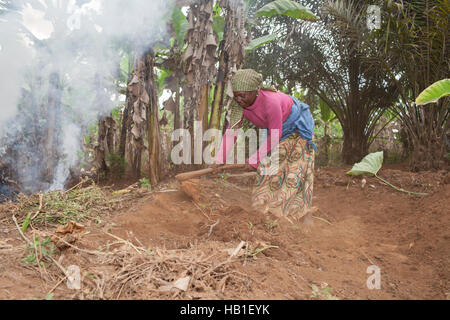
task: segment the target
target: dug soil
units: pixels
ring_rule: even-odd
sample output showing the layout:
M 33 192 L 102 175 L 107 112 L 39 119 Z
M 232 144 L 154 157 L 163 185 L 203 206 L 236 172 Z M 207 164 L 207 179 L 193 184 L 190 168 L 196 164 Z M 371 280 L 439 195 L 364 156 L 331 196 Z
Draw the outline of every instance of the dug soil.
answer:
M 181 185 L 172 180 L 130 204 L 130 209 L 105 214 L 100 221 L 86 222 L 84 231 L 66 248 L 61 247 L 53 257 L 64 269 L 73 264 L 81 268 L 81 290 L 69 290 L 54 264 L 39 268 L 29 266 L 21 260 L 27 255 L 23 240 L 14 224 L 6 219 L 0 226 L 0 299 L 148 299 L 446 299 L 450 298 L 450 232 L 450 184 L 448 171 L 412 173 L 399 166 L 386 166 L 379 175 L 397 186 L 410 191 L 427 192 L 428 196 L 420 197 L 396 191 L 375 178 L 351 178 L 345 174 L 350 168 L 316 168 L 313 204 L 316 208 L 312 226 L 259 213 L 251 209 L 250 195 L 254 177 L 233 172 L 189 181 Z M 185 287 L 173 284 L 181 279 L 188 281 Z M 379 271 L 380 287 L 376 288 L 376 271 Z M 55 231 L 50 228 L 41 232 L 51 235 Z

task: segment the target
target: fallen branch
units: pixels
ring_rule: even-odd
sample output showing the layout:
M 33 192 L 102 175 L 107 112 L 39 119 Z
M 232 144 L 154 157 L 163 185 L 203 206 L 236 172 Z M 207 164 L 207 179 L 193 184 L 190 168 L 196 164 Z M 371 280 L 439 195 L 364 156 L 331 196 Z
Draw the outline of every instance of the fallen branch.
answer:
M 77 188 L 83 184 L 84 183 L 88 181 L 89 179 L 87 176 L 86 179 L 84 179 L 82 178 L 80 182 L 76 185 L 69 189 L 63 192 L 64 194 L 68 193 L 73 190 Z
M 129 241 L 127 241 L 119 237 L 107 232 L 103 232 L 106 234 L 110 236 L 123 243 L 131 246 L 137 253 L 141 255 L 142 253 L 140 250 Z M 145 250 L 141 249 L 142 250 L 145 252 Z
M 210 237 L 213 231 L 213 228 L 219 224 L 220 220 L 220 218 L 217 222 L 210 226 L 210 231 L 209 229 L 208 237 Z
M 69 277 L 65 276 L 50 290 L 47 294 L 48 297 L 60 284 L 68 278 Z

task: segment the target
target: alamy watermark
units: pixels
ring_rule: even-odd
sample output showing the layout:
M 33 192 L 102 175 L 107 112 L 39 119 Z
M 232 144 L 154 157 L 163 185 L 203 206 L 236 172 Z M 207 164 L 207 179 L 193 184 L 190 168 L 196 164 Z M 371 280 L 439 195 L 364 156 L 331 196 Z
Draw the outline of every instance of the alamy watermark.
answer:
M 67 285 L 68 289 L 73 290 L 81 290 L 81 276 L 80 269 L 78 266 L 72 265 L 73 266 L 69 266 L 66 273 L 67 277 Z
M 266 129 L 232 130 L 228 129 L 223 137 L 229 145 L 220 150 L 222 136 L 222 132 L 217 129 L 210 129 L 203 132 L 202 122 L 196 121 L 194 127 L 194 135 L 193 140 L 189 130 L 185 129 L 178 129 L 172 132 L 171 142 L 179 143 L 171 150 L 171 160 L 175 165 L 188 164 L 205 164 L 210 165 L 216 163 L 216 155 L 221 151 L 221 159 L 226 159 L 223 164 L 246 164 L 246 146 L 248 146 L 248 153 L 251 157 L 248 160 L 250 165 L 255 165 L 261 162 L 261 175 L 274 175 L 278 172 L 279 164 L 279 152 L 280 130 L 271 128 L 269 136 Z M 270 139 L 271 150 L 268 150 L 267 139 Z M 261 146 L 258 150 L 258 139 Z M 234 145 L 236 145 L 236 153 L 235 150 Z M 269 153 L 270 151 L 270 155 L 264 156 Z
M 366 273 L 371 275 L 367 280 L 366 285 L 367 283 L 367 288 L 370 290 L 375 290 L 373 289 L 380 290 L 381 288 L 381 270 L 378 266 L 374 265 L 367 267 Z

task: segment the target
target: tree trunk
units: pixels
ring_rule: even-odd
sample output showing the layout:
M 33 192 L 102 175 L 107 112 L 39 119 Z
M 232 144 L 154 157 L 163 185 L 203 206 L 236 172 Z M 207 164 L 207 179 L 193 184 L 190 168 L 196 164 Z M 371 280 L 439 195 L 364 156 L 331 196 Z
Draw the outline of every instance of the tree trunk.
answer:
M 127 89 L 130 92 L 127 103 L 130 107 L 130 128 L 131 128 L 128 140 L 129 142 L 129 156 L 131 164 L 131 169 L 133 174 L 136 179 L 139 179 L 141 175 L 141 168 L 142 152 L 145 148 L 144 139 L 148 133 L 148 106 L 150 102 L 150 97 L 146 88 L 146 84 L 150 71 L 147 62 L 147 56 L 151 53 L 146 53 L 136 58 L 134 65 L 135 65 L 133 73 Z
M 209 94 L 210 88 L 208 84 L 205 84 L 202 89 L 201 98 L 198 116 L 198 121 L 202 122 L 202 126 L 203 134 L 208 127 L 208 114 L 209 114 L 208 110 Z
M 409 140 L 412 144 L 412 152 L 410 160 L 410 167 L 412 171 L 431 170 L 438 170 L 448 168 L 450 160 L 445 158 L 448 148 L 446 141 L 446 134 L 450 125 L 446 117 L 445 113 L 446 105 L 448 109 L 448 100 L 442 100 L 439 104 L 418 108 L 419 111 L 416 117 L 410 117 L 415 120 L 413 126 L 406 126 Z M 441 117 L 436 115 L 437 112 L 442 112 Z M 440 120 L 440 118 L 445 120 Z
M 159 121 L 158 87 L 155 80 L 154 65 L 154 55 L 153 52 L 147 54 L 146 60 L 147 72 L 148 77 L 146 83 L 146 88 L 150 98 L 147 110 L 148 118 L 148 142 L 149 164 L 149 179 L 152 186 L 156 186 L 162 178 L 160 178 L 161 172 L 160 170 L 161 166 L 161 143 Z
M 112 160 L 111 155 L 114 154 L 114 143 L 115 123 L 114 119 L 110 116 L 100 118 L 98 125 L 98 145 L 96 148 L 96 157 L 97 167 L 100 172 L 104 172 L 108 176 L 112 164 L 109 162 Z
M 115 120 L 109 115 L 100 117 L 98 124 L 98 141 L 95 150 L 95 158 L 96 166 L 100 173 L 105 173 L 105 176 L 108 176 L 112 164 L 109 161 L 110 155 L 114 153 L 114 142 Z M 107 114 L 109 107 L 109 100 L 108 96 L 103 89 L 105 85 L 104 81 L 98 73 L 95 77 L 95 85 L 98 90 L 96 96 L 96 102 L 99 106 L 99 110 L 103 115 Z
M 217 45 L 213 27 L 214 1 L 208 0 L 190 6 L 188 17 L 188 28 L 186 40 L 188 45 L 184 57 L 185 74 L 187 80 L 187 84 L 183 90 L 184 98 L 185 129 L 188 129 L 191 135 L 192 148 L 195 147 L 194 138 L 194 120 L 198 119 L 205 122 L 204 130 L 208 127 L 207 117 L 204 116 L 208 109 L 208 90 L 209 86 L 217 72 L 215 65 L 216 61 L 216 57 Z M 192 160 L 194 161 L 195 150 L 192 149 Z
M 102 173 L 108 174 L 108 166 L 106 162 L 106 144 L 105 142 L 107 134 L 107 130 L 105 122 L 102 118 L 98 123 L 98 144 L 95 149 L 96 166 L 99 172 Z
M 419 141 L 413 142 L 413 150 L 410 162 L 410 167 L 412 171 L 431 170 L 436 170 L 443 169 L 448 166 L 448 161 L 444 158 L 446 146 L 444 139 L 437 137 L 435 133 L 431 133 L 425 137 L 425 136 Z
M 180 108 L 181 98 L 180 94 L 181 84 L 179 79 L 181 78 L 181 75 L 177 74 L 177 79 L 176 98 L 175 103 L 174 122 L 174 130 L 180 129 L 181 127 L 181 117 Z
M 343 128 L 344 134 L 344 139 L 342 153 L 342 158 L 345 164 L 352 165 L 356 163 L 361 161 L 368 153 L 369 146 L 367 137 L 365 136 L 363 130 L 365 129 L 361 126 L 349 125 L 349 128 Z
M 319 155 L 321 154 L 321 164 L 326 167 L 329 163 L 329 150 L 331 142 L 332 139 L 328 133 L 329 129 L 329 125 L 328 123 L 324 123 L 324 135 L 320 142 L 322 149 Z
M 222 50 L 219 60 L 219 66 L 216 84 L 214 91 L 214 98 L 211 113 L 211 118 L 209 124 L 209 129 L 219 129 L 220 125 L 221 107 L 221 101 L 223 103 L 224 83 L 226 76 L 226 72 L 224 63 L 225 57 L 225 53 L 223 50 L 223 45 L 219 46 Z
M 127 88 L 126 100 L 125 109 L 124 107 L 122 122 L 121 126 L 121 130 L 119 146 L 119 156 L 123 159 L 125 159 L 126 145 L 127 138 L 127 134 L 130 129 L 130 123 L 129 119 L 130 109 L 130 101 L 131 103 L 130 97 L 130 93 Z

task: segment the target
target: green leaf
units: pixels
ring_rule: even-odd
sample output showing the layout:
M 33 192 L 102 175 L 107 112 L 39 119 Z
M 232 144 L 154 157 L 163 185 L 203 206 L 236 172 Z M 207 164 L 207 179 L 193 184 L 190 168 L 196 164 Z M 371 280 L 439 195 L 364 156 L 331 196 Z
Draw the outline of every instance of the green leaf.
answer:
M 361 162 L 354 165 L 351 171 L 347 172 L 347 174 L 356 176 L 363 175 L 376 175 L 381 168 L 383 161 L 383 152 L 375 152 L 377 153 L 372 153 L 366 156 Z
M 223 39 L 224 35 L 225 22 L 226 24 L 225 18 L 221 16 L 217 15 L 213 17 L 213 28 L 214 32 L 218 35 L 218 40 L 219 44 Z
M 119 120 L 121 115 L 120 108 L 114 108 L 111 112 L 112 117 L 116 120 Z
M 298 19 L 314 21 L 318 20 L 319 18 L 306 8 L 298 3 L 293 1 L 287 0 L 276 0 L 264 6 L 255 13 L 259 17 L 263 16 L 267 17 L 271 17 L 275 15 L 283 15 Z
M 24 233 L 25 233 L 30 223 L 30 221 L 32 213 L 30 211 L 26 217 L 26 218 L 21 229 L 23 234 Z
M 185 16 L 180 7 L 176 7 L 173 9 L 172 16 L 172 22 L 178 45 L 181 46 L 186 36 L 186 31 L 188 26 L 188 22 Z
M 170 77 L 173 73 L 174 72 L 170 70 L 166 70 L 162 68 L 161 67 L 161 72 L 159 76 L 157 77 L 158 85 L 159 89 L 162 90 L 165 86 L 165 82 L 166 78 Z
M 319 99 L 319 104 L 320 108 L 321 118 L 325 123 L 328 123 L 331 119 L 332 118 L 332 114 L 331 110 L 327 104 L 320 98 Z
M 417 105 L 425 105 L 431 103 L 437 102 L 440 98 L 450 95 L 450 79 L 444 79 L 439 81 L 438 81 L 433 84 L 426 89 L 417 97 L 416 102 Z
M 278 34 L 270 34 L 252 40 L 249 44 L 245 49 L 247 51 L 251 51 L 256 49 L 274 40 L 278 37 Z
M 91 139 L 90 135 L 86 135 L 84 139 L 84 144 L 86 145 L 90 144 L 91 140 Z

